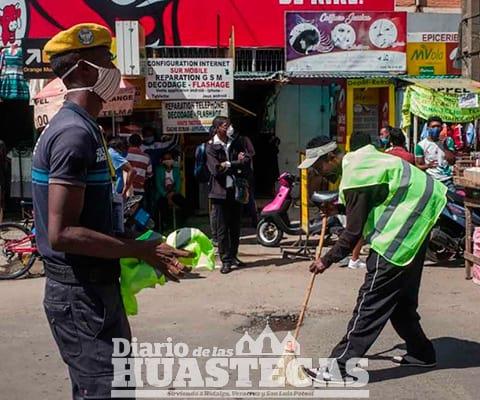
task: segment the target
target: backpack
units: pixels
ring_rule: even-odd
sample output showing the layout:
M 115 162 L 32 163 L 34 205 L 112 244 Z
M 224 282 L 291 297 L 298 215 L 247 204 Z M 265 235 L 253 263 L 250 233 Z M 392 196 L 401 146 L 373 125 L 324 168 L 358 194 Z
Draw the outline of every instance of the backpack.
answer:
M 205 183 L 209 182 L 210 178 L 210 173 L 207 167 L 206 143 L 201 143 L 203 144 L 198 145 L 195 152 L 195 160 L 194 175 L 197 180 L 201 183 Z

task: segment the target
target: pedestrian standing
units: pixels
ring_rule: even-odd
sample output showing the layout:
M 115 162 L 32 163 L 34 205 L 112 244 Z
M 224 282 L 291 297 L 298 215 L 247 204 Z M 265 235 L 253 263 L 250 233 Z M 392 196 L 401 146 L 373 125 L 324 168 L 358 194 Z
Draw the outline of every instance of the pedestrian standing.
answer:
M 245 265 L 238 258 L 238 252 L 240 237 L 242 205 L 245 201 L 244 197 L 248 188 L 243 185 L 249 175 L 250 164 L 251 160 L 241 140 L 234 135 L 234 130 L 229 119 L 225 117 L 216 117 L 213 122 L 213 138 L 207 143 L 207 165 L 211 175 L 209 197 L 212 202 L 213 211 L 217 221 L 214 225 L 217 231 L 218 249 L 222 264 L 221 273 L 228 274 L 233 267 L 239 267 Z M 246 198 L 248 202 L 248 192 Z
M 142 140 L 139 134 L 132 134 L 129 138 L 129 147 L 127 156 L 127 160 L 136 172 L 136 174 L 133 180 L 133 188 L 134 194 L 144 196 L 145 194 L 145 182 L 153 177 L 153 171 L 150 157 L 145 152 L 141 150 Z
M 107 28 L 96 24 L 79 24 L 57 34 L 46 44 L 44 50 L 54 73 L 62 79 L 67 89 L 66 101 L 39 138 L 34 150 L 32 175 L 36 236 L 36 242 L 44 263 L 46 277 L 44 307 L 51 330 L 63 360 L 67 364 L 72 385 L 73 400 L 111 398 L 113 375 L 123 373 L 112 368 L 113 338 L 131 340 L 131 329 L 123 306 L 119 282 L 120 273 L 119 258 L 131 257 L 143 260 L 171 279 L 178 280 L 183 268 L 176 258 L 190 255 L 154 241 L 136 241 L 113 236 L 112 205 L 112 179 L 115 175 L 108 154 L 106 144 L 96 120 L 104 104 L 116 95 L 122 75 L 112 62 L 111 46 L 112 38 Z
M 407 150 L 406 145 L 406 139 L 404 134 L 401 129 L 397 128 L 393 128 L 390 135 L 390 147 L 386 151 L 387 154 L 393 155 L 401 158 L 411 164 L 415 165 L 415 159 L 414 155 Z

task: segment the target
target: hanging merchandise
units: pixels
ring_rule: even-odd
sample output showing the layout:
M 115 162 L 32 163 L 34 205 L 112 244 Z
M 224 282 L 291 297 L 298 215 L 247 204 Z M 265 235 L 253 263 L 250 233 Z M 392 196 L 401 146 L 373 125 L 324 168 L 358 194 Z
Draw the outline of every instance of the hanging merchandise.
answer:
M 0 98 L 3 100 L 29 100 L 29 87 L 23 75 L 23 58 L 22 49 L 14 45 L 4 48 L 1 52 L 0 79 Z

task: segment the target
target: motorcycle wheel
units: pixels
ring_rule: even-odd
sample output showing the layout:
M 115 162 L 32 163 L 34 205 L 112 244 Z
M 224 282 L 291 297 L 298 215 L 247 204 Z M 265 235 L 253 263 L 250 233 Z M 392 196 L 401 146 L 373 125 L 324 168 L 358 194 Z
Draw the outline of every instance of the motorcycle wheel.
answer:
M 261 220 L 257 226 L 257 240 L 262 246 L 267 247 L 277 247 L 280 243 L 283 238 L 283 233 L 274 222 L 267 220 Z
M 455 254 L 455 253 L 441 246 L 439 246 L 430 242 L 427 249 L 426 256 L 427 259 L 435 263 L 445 262 L 451 259 Z

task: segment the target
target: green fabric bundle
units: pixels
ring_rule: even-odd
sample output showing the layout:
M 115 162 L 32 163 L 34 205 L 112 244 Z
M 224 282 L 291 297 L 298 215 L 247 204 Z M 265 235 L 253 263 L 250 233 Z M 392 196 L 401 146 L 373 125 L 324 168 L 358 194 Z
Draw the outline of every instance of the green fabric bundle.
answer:
M 213 245 L 206 235 L 198 229 L 192 228 L 183 228 L 172 233 L 166 239 L 162 236 L 152 231 L 148 231 L 136 239 L 139 240 L 160 240 L 165 241 L 171 246 L 180 249 L 184 249 L 191 252 L 194 256 L 188 259 L 179 259 L 181 263 L 192 268 L 205 267 L 212 271 L 215 267 L 215 253 Z M 157 272 L 154 268 L 143 261 L 135 258 L 124 258 L 120 260 L 121 270 L 121 293 L 124 305 L 127 315 L 136 315 L 138 312 L 138 304 L 135 296 L 145 288 L 154 288 L 158 285 L 163 286 L 167 281 L 164 275 Z

